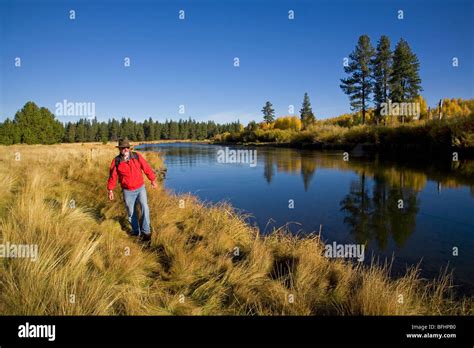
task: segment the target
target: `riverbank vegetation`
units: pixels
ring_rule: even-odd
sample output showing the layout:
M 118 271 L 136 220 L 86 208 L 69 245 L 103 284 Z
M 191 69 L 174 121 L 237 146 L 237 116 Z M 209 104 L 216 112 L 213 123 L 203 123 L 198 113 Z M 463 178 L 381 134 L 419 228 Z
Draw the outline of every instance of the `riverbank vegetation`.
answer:
M 272 124 L 267 124 L 262 128 L 250 127 L 238 132 L 220 134 L 214 137 L 214 141 L 218 143 L 238 143 L 242 144 L 253 143 L 269 143 L 286 144 L 290 146 L 334 149 L 335 148 L 349 150 L 359 144 L 370 145 L 379 150 L 395 151 L 412 148 L 429 151 L 448 150 L 455 149 L 472 153 L 474 149 L 474 113 L 469 116 L 464 116 L 448 118 L 441 120 L 430 120 L 394 125 L 360 125 L 348 127 L 341 126 L 337 124 L 341 119 L 315 123 L 304 130 L 299 131 L 289 127 L 285 129 L 277 128 Z M 299 120 L 293 117 L 293 124 L 297 124 Z M 274 124 L 278 124 L 278 118 Z
M 390 278 L 389 266 L 374 264 L 370 267 L 347 261 L 325 257 L 322 242 L 317 235 L 306 237 L 291 236 L 281 229 L 263 237 L 227 204 L 206 205 L 189 195 L 176 195 L 161 187 L 154 191 L 147 185 L 153 232 L 151 243 L 146 245 L 127 235 L 128 230 L 123 203 L 120 199 L 108 202 L 105 188 L 108 166 L 116 152 L 113 145 L 91 144 L 33 145 L 14 145 L 0 148 L 0 178 L 2 182 L 0 200 L 0 237 L 2 243 L 37 244 L 39 248 L 38 260 L 3 258 L 0 264 L 0 313 L 6 315 L 71 315 L 76 314 L 109 315 L 206 315 L 210 314 L 223 315 L 375 315 L 472 314 L 472 299 L 454 299 L 449 274 L 442 272 L 437 280 L 420 279 L 416 268 L 409 269 L 406 275 L 397 279 Z M 164 164 L 155 152 L 143 153 L 156 170 Z

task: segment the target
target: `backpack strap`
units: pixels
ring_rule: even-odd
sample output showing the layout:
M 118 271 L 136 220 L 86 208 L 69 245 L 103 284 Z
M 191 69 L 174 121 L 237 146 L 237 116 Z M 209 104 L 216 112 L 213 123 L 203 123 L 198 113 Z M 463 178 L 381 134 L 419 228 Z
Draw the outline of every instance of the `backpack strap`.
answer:
M 122 160 L 121 156 L 119 155 L 120 156 L 116 156 L 115 159 L 115 167 L 117 171 L 118 174 L 118 167 L 120 163 Z
M 115 166 L 118 174 L 118 168 L 119 164 L 123 161 L 121 155 L 119 155 L 115 157 Z M 139 158 L 138 154 L 135 152 L 130 152 L 130 159 L 134 159 L 138 160 Z

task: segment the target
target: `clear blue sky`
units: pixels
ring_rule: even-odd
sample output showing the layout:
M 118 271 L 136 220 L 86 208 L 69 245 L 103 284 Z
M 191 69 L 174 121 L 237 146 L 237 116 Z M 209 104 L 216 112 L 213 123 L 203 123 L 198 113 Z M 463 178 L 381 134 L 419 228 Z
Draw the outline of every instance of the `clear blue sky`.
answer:
M 29 99 L 54 111 L 56 103 L 66 99 L 73 102 L 94 102 L 98 119 L 125 117 L 140 120 L 150 117 L 159 120 L 182 117 L 225 122 L 239 119 L 245 123 L 252 119 L 261 120 L 261 108 L 267 99 L 272 102 L 278 115 L 288 114 L 288 105 L 294 104 L 297 113 L 300 108 L 304 92 L 308 91 L 317 118 L 325 118 L 350 111 L 348 99 L 339 88 L 340 78 L 344 77 L 342 61 L 353 49 L 360 35 L 368 33 L 374 46 L 382 33 L 392 38 L 392 48 L 401 37 L 407 40 L 421 62 L 422 93 L 431 106 L 444 97 L 473 98 L 473 90 L 473 0 L 438 1 L 417 0 L 301 1 L 200 0 L 182 1 L 42 1 L 0 0 L 0 57 L 1 61 L 0 118 L 12 117 Z M 123 67 L 124 57 L 131 57 L 131 68 Z M 459 68 L 452 68 L 452 57 L 459 57 Z M 76 20 L 69 20 L 69 9 L 76 10 Z M 179 9 L 185 10 L 186 20 L 178 20 Z M 21 57 L 21 69 L 14 66 L 14 57 Z M 240 68 L 233 67 L 233 57 L 240 57 Z M 288 10 L 295 10 L 295 20 L 288 20 Z M 399 9 L 404 10 L 404 20 L 396 19 Z M 185 115 L 179 115 L 178 107 L 185 104 Z M 61 121 L 78 119 L 62 116 Z

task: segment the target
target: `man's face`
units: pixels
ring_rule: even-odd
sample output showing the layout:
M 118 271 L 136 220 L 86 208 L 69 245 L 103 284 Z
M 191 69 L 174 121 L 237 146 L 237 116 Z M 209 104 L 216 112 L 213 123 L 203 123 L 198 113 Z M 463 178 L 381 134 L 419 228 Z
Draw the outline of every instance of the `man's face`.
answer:
M 122 156 L 127 157 L 129 153 L 130 149 L 129 147 L 124 147 L 126 148 L 120 148 L 120 152 Z

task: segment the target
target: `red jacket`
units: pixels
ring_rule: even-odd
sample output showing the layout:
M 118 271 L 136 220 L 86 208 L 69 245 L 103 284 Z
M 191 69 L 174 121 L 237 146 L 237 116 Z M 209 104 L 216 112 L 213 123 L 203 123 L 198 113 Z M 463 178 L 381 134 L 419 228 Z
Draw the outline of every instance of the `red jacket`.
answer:
M 142 186 L 144 182 L 142 174 L 142 169 L 150 181 L 154 181 L 156 177 L 154 172 L 145 159 L 138 152 L 130 152 L 130 158 L 128 162 L 124 161 L 121 155 L 118 156 L 112 160 L 109 172 L 110 173 L 107 184 L 107 190 L 114 190 L 116 183 L 118 177 L 122 189 L 130 190 L 134 190 Z

